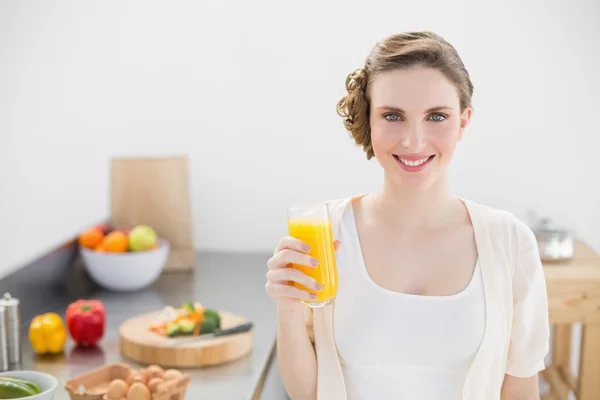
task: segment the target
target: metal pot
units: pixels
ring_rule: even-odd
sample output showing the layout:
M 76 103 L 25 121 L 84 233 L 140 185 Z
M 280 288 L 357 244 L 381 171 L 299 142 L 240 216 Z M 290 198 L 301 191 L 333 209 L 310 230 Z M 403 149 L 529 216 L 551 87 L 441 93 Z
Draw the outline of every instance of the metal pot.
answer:
M 552 226 L 551 221 L 546 218 L 542 218 L 534 230 L 534 232 L 537 240 L 541 259 L 546 262 L 557 262 L 568 261 L 574 257 L 575 246 L 573 237 L 568 231 L 561 229 Z

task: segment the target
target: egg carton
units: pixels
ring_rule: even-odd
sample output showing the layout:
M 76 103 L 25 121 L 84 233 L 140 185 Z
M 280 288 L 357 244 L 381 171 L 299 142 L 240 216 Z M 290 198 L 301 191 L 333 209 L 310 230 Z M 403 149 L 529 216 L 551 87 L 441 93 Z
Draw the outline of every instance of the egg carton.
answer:
M 131 374 L 135 372 L 129 365 L 122 363 L 116 363 L 100 367 L 82 375 L 73 378 L 65 382 L 64 386 L 69 394 L 71 400 L 108 400 L 107 393 L 109 385 L 113 380 L 118 379 L 127 380 Z M 188 374 L 183 374 L 179 377 L 168 381 L 161 384 L 159 391 L 152 395 L 151 400 L 184 400 L 186 392 L 190 382 L 190 378 Z

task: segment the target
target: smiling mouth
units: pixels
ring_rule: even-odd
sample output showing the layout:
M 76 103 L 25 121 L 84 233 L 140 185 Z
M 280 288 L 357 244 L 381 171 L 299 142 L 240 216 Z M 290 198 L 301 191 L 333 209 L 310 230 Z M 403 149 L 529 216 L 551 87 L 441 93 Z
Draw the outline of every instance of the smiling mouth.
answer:
M 405 166 L 410 167 L 417 167 L 422 166 L 431 161 L 435 156 L 436 155 L 432 155 L 418 160 L 408 160 L 400 156 L 393 154 L 394 158 L 399 162 Z

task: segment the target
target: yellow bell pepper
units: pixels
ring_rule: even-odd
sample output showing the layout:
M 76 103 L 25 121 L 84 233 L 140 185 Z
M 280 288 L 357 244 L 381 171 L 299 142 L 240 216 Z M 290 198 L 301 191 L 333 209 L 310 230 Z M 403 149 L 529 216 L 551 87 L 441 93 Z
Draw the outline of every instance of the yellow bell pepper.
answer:
M 66 329 L 60 316 L 55 313 L 47 313 L 34 317 L 29 328 L 29 339 L 34 350 L 38 354 L 53 354 L 60 353 L 63 349 L 66 339 Z

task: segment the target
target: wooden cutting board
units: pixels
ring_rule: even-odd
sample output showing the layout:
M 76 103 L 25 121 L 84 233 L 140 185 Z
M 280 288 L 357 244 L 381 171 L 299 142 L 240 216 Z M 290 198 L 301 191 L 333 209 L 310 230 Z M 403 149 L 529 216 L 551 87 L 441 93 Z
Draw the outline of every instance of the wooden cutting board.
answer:
M 190 342 L 189 337 L 175 338 L 167 338 L 148 330 L 149 326 L 156 324 L 160 312 L 138 316 L 124 322 L 119 329 L 121 354 L 126 358 L 142 364 L 156 364 L 162 367 L 185 368 L 212 366 L 221 364 L 236 360 L 248 354 L 252 347 L 252 331 Z M 240 316 L 226 312 L 219 312 L 221 319 L 221 329 L 228 329 L 250 321 Z M 181 341 L 182 345 L 170 346 L 176 341 Z

